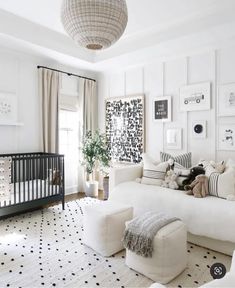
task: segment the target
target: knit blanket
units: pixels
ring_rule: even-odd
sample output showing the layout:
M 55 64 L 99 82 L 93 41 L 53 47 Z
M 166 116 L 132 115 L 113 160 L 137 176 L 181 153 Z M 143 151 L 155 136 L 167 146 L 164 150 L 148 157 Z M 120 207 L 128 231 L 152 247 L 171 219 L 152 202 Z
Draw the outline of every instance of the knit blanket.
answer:
M 179 220 L 179 218 L 171 217 L 163 213 L 147 212 L 142 215 L 133 219 L 133 220 L 129 222 L 125 230 L 124 234 L 123 243 L 125 248 L 135 253 L 144 257 L 152 257 L 153 251 L 154 250 L 153 243 L 154 238 L 159 230 L 170 223 Z

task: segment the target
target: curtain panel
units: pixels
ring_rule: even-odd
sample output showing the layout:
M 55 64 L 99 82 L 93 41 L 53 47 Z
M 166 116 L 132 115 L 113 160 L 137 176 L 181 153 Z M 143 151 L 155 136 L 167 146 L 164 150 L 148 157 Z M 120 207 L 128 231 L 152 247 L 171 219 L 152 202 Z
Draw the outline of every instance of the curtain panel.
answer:
M 55 153 L 59 153 L 59 97 L 60 77 L 59 73 L 48 69 L 41 68 L 39 71 L 39 92 L 41 104 L 41 148 L 42 152 Z
M 97 91 L 97 87 L 96 82 L 91 80 L 80 78 L 79 81 L 79 99 L 78 103 L 79 111 L 79 136 L 82 146 L 82 140 L 84 136 L 90 130 L 93 134 L 97 130 L 98 126 L 98 110 Z M 81 192 L 85 192 L 85 181 L 86 177 L 84 167 L 79 166 L 79 188 Z M 79 160 L 82 161 L 82 154 L 80 149 L 79 152 Z

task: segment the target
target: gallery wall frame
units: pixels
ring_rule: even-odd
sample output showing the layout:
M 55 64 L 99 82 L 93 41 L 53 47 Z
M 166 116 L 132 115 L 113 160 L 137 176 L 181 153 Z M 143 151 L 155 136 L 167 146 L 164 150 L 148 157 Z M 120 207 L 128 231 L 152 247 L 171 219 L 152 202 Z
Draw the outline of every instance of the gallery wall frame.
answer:
M 113 162 L 132 163 L 138 163 L 142 161 L 142 155 L 145 150 L 145 94 L 136 94 L 132 95 L 117 97 L 112 97 L 105 100 L 105 124 L 106 138 L 110 156 Z
M 166 130 L 165 140 L 166 146 L 166 148 L 169 150 L 181 150 L 182 148 L 182 128 L 170 128 Z
M 153 121 L 160 122 L 171 122 L 172 120 L 172 97 L 170 96 L 161 96 L 153 99 L 152 111 L 153 115 Z
M 18 101 L 16 92 L 6 91 L 1 90 L 0 93 L 0 125 L 10 124 L 15 123 L 17 122 L 18 114 Z
M 229 84 L 224 84 L 219 86 L 218 89 L 218 97 L 217 101 L 218 105 L 218 116 L 221 117 L 231 116 L 235 116 L 235 83 L 227 83 Z
M 196 120 L 192 122 L 192 137 L 195 139 L 203 139 L 207 138 L 207 121 L 205 120 Z
M 211 108 L 211 83 L 209 82 L 205 82 L 201 83 L 184 86 L 180 88 L 180 111 L 184 112 L 187 111 L 197 111 L 210 110 Z
M 235 124 L 233 123 L 228 123 L 224 124 L 219 124 L 218 127 L 218 150 L 223 151 L 235 151 Z

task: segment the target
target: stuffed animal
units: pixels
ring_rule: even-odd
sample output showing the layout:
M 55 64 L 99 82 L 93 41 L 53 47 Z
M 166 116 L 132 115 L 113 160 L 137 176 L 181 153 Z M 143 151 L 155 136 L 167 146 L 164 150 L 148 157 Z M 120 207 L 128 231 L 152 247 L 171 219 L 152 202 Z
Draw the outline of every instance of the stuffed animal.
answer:
M 200 166 L 204 168 L 206 170 L 208 167 L 212 167 L 215 171 L 216 172 L 221 174 L 224 173 L 225 169 L 226 169 L 226 165 L 224 161 L 219 162 L 217 163 L 214 161 L 212 161 L 200 160 L 198 166 Z
M 226 168 L 225 162 L 223 161 L 217 163 L 214 161 L 210 161 L 210 165 L 214 168 L 216 172 L 221 174 L 224 173 L 224 172 Z
M 162 184 L 162 187 L 168 188 L 172 189 L 177 190 L 179 187 L 176 181 L 178 176 L 178 174 L 177 174 L 172 170 L 168 170 L 166 174 L 165 179 Z
M 205 173 L 205 169 L 203 167 L 199 166 L 196 166 L 190 169 L 190 173 L 187 177 L 182 183 L 183 188 L 185 185 L 189 185 L 195 180 L 196 176 L 203 174 L 202 175 L 206 174 Z
M 207 196 L 209 194 L 208 189 L 208 177 L 204 175 L 198 175 L 194 181 L 189 185 L 187 185 L 185 186 L 186 194 L 190 195 L 194 195 L 194 197 L 198 198 L 202 198 Z

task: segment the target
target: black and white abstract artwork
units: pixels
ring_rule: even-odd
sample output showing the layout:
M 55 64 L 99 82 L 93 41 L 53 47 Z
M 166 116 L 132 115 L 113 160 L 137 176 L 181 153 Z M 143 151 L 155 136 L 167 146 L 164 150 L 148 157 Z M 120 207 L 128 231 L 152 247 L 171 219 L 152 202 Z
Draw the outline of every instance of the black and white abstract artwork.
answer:
M 137 163 L 141 162 L 142 158 L 142 154 L 144 151 L 144 95 L 137 95 L 139 96 L 134 96 L 118 98 L 113 98 L 106 100 L 106 134 L 108 147 L 111 157 L 114 162 L 126 162 Z

